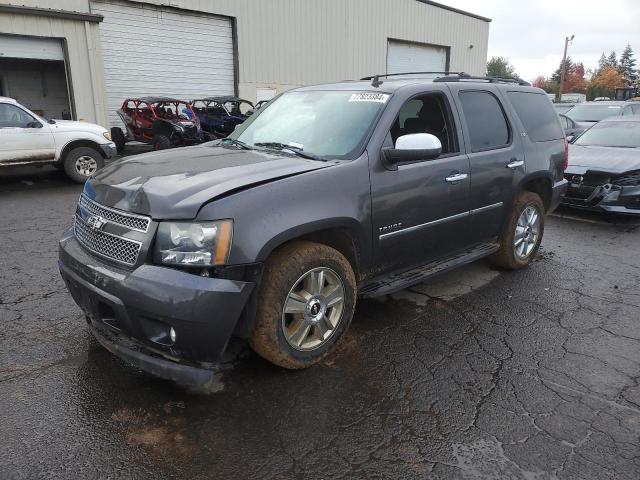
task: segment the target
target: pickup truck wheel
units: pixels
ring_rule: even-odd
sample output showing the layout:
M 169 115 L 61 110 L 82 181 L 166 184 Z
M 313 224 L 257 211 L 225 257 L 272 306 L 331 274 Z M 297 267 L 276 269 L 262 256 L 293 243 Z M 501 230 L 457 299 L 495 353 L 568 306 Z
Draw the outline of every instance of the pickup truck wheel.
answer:
M 118 127 L 111 127 L 111 137 L 116 146 L 117 152 L 120 153 L 124 150 L 126 142 L 126 138 L 122 129 Z
M 302 369 L 317 363 L 334 349 L 339 339 L 347 329 L 352 319 L 355 306 L 356 282 L 352 268 L 344 256 L 334 249 L 324 245 L 310 242 L 296 242 L 279 249 L 267 260 L 259 291 L 255 326 L 249 343 L 257 353 L 274 364 L 291 369 Z
M 68 152 L 63 162 L 65 172 L 69 178 L 78 183 L 83 183 L 100 169 L 104 166 L 104 160 L 101 154 L 93 148 L 87 147 L 78 147 Z
M 153 139 L 153 146 L 154 150 L 161 150 L 168 149 L 172 147 L 171 141 L 169 137 L 165 135 L 156 135 Z
M 537 253 L 543 236 L 544 228 L 544 208 L 542 200 L 535 192 L 522 192 L 517 196 L 508 218 L 507 224 L 500 240 L 500 249 L 491 258 L 492 262 L 499 267 L 515 270 L 527 266 Z

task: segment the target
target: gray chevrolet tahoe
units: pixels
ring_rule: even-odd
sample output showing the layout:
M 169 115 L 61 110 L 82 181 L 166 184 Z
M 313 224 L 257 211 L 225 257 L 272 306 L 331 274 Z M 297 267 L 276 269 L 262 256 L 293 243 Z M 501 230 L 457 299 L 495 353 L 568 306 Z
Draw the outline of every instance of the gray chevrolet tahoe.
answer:
M 330 353 L 348 328 L 359 296 L 383 295 L 415 284 L 439 273 L 487 256 L 498 266 L 509 269 L 524 268 L 536 254 L 544 232 L 544 215 L 555 208 L 566 189 L 567 144 L 558 118 L 545 92 L 520 82 L 449 74 L 434 78 L 379 76 L 356 81 L 299 88 L 283 93 L 237 128 L 228 138 L 197 146 L 129 157 L 112 163 L 86 182 L 76 209 L 73 227 L 65 232 L 59 244 L 59 267 L 70 293 L 85 313 L 91 331 L 105 348 L 144 370 L 188 385 L 208 382 L 232 338 L 245 339 L 258 354 L 279 366 L 295 369 L 311 366 Z

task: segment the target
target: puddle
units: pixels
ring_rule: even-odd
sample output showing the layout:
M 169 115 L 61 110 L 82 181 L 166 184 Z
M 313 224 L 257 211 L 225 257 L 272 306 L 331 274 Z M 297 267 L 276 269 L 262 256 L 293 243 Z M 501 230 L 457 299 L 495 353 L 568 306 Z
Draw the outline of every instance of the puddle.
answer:
M 444 301 L 451 301 L 461 296 L 469 293 L 486 285 L 500 275 L 500 271 L 491 269 L 487 262 L 480 261 L 464 266 L 452 271 L 410 288 L 392 294 L 391 298 L 395 300 L 405 300 L 420 306 L 426 306 L 431 299 L 438 299 Z

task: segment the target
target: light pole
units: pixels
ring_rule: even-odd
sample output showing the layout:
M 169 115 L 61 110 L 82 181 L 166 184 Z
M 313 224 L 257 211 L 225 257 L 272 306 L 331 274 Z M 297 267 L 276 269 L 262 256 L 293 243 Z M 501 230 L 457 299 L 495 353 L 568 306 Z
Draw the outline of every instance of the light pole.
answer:
M 568 44 L 574 39 L 575 35 L 571 35 L 571 37 L 566 37 L 565 39 L 563 59 L 562 58 L 560 81 L 558 93 L 556 95 L 556 102 L 561 102 L 565 77 L 566 64 Z

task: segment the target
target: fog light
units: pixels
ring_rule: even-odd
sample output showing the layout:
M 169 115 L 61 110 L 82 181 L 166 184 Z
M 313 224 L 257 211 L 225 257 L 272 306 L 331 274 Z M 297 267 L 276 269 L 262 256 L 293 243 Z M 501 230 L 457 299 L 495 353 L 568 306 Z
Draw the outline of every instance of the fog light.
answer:
M 176 339 L 176 332 L 173 327 L 171 327 L 169 332 L 169 336 L 172 343 L 175 343 Z

